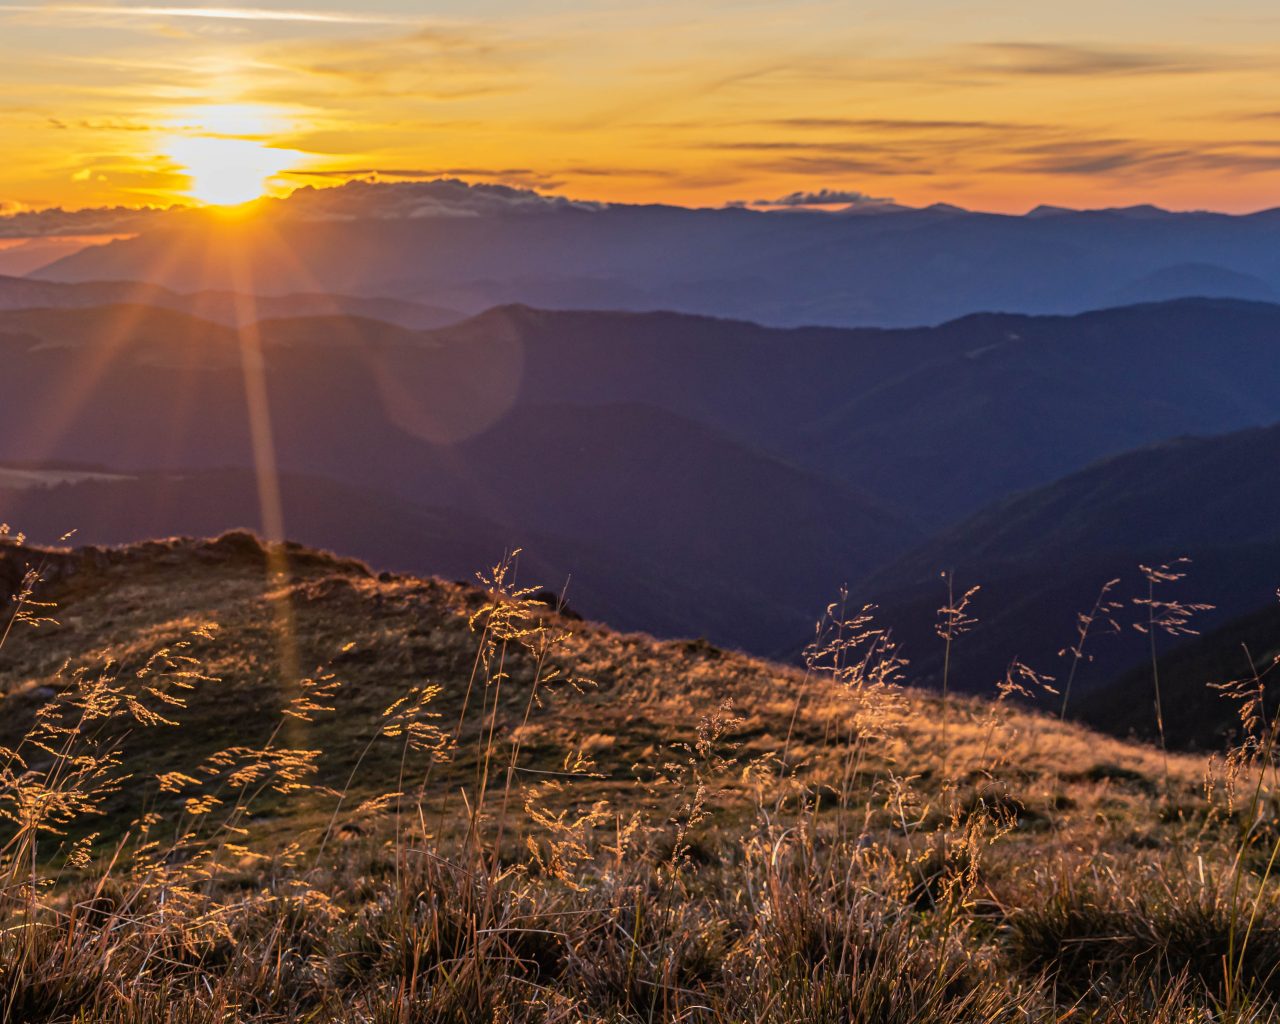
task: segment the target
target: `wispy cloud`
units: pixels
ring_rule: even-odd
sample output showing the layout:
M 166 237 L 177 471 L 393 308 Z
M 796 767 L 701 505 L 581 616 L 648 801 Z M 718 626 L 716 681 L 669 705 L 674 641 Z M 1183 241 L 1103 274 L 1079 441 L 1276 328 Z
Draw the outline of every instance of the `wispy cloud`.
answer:
M 1151 181 L 1173 177 L 1230 173 L 1242 175 L 1272 173 L 1280 169 L 1280 140 L 1240 137 L 1208 141 L 1175 137 L 1148 140 L 1122 136 L 1092 136 L 1067 127 L 991 124 L 989 128 L 975 129 L 977 136 L 891 130 L 902 122 L 886 120 L 884 134 L 877 139 L 873 119 L 867 119 L 868 134 L 852 138 L 763 138 L 704 143 L 696 148 L 723 153 L 741 153 L 756 170 L 816 177 L 855 175 L 889 178 L 906 176 L 933 177 L 958 169 L 964 174 L 1069 178 L 1107 178 L 1122 174 Z M 802 190 L 776 201 L 760 201 L 752 206 L 820 205 L 825 191 Z M 802 128 L 845 128 L 857 134 L 858 119 L 800 119 Z M 783 128 L 796 128 L 795 119 L 779 119 L 771 123 Z M 845 193 L 833 192 L 831 203 L 842 201 Z M 984 140 L 981 148 L 970 144 L 974 137 Z
M 870 141 L 829 141 L 809 142 L 790 140 L 744 140 L 712 143 L 699 147 L 705 150 L 749 154 L 755 167 L 784 173 L 826 176 L 841 174 L 868 174 L 894 176 L 910 174 L 927 175 L 934 173 L 932 153 L 898 145 L 887 145 Z
M 840 175 L 875 175 L 889 177 L 911 175 L 925 177 L 933 176 L 936 172 L 933 166 L 922 161 L 910 165 L 893 159 L 859 158 L 813 152 L 792 154 L 774 159 L 760 161 L 756 166 L 763 170 L 775 171 L 783 174 L 828 177 Z
M 1171 74 L 1198 74 L 1227 70 L 1240 70 L 1254 62 L 1239 55 L 1226 55 L 1197 50 L 1156 48 L 1128 49 L 1101 46 L 1034 42 L 992 42 L 969 47 L 955 63 L 952 71 L 960 73 L 987 73 L 999 75 L 1060 77 Z
M 879 132 L 890 134 L 939 133 L 1002 133 L 1035 132 L 1044 130 L 1044 126 L 1030 123 L 989 120 L 921 119 L 904 118 L 795 116 L 750 122 L 746 124 L 785 129 L 806 130 L 849 130 Z
M 467 100 L 511 92 L 526 74 L 536 45 L 485 26 L 454 25 L 417 28 L 408 32 L 372 33 L 356 38 L 292 41 L 260 49 L 255 54 L 255 68 L 264 83 L 270 81 L 276 84 L 258 90 L 259 97 L 278 102 L 321 103 L 340 110 L 354 103 L 389 105 L 416 104 L 426 101 Z
M 155 125 L 122 118 L 102 118 L 98 119 L 86 118 L 67 120 L 54 117 L 47 117 L 46 122 L 52 128 L 60 130 L 71 130 L 78 129 L 95 132 L 149 132 L 157 130 Z
M 124 6 L 104 4 L 0 4 L 0 14 L 29 14 L 126 18 L 180 18 L 243 21 L 376 25 L 411 24 L 418 20 L 397 15 L 362 11 L 331 11 L 261 7 L 145 6 Z
M 1242 140 L 1205 144 L 1154 143 L 1127 139 L 1074 139 L 1025 147 L 1014 150 L 1010 161 L 992 169 L 1007 172 L 1067 176 L 1107 176 L 1119 171 L 1156 178 L 1179 174 L 1220 172 L 1236 174 L 1265 173 L 1280 170 L 1280 153 L 1272 152 L 1269 141 Z

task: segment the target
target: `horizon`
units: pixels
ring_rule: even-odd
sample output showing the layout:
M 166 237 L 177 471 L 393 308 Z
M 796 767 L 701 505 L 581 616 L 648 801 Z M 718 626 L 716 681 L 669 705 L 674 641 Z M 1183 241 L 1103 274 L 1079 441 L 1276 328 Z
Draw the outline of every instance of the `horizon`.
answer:
M 284 203 L 282 209 L 289 209 L 289 200 L 300 194 L 337 193 L 347 186 L 370 186 L 376 191 L 384 186 L 409 185 L 424 186 L 457 185 L 469 191 L 510 188 L 542 200 L 596 212 L 616 207 L 656 207 L 692 211 L 742 211 L 765 214 L 800 214 L 834 216 L 853 214 L 890 214 L 949 208 L 968 215 L 1017 218 L 1028 218 L 1040 213 L 1086 214 L 1148 211 L 1172 215 L 1201 215 L 1243 218 L 1264 214 L 1280 209 L 1280 204 L 1237 210 L 1202 207 L 1178 208 L 1147 202 L 1105 206 L 1067 206 L 1051 203 L 1037 203 L 1024 209 L 1003 210 L 966 207 L 940 200 L 918 205 L 826 189 L 813 192 L 797 192 L 773 202 L 761 201 L 698 205 L 676 202 L 618 201 L 513 185 L 505 182 L 442 176 L 432 179 L 355 178 L 329 185 L 306 184 L 279 194 L 267 194 L 239 203 L 180 201 L 168 204 L 29 207 L 0 201 L 0 247 L 44 239 L 123 239 L 133 237 L 145 228 L 124 231 L 116 222 L 68 219 L 89 215 L 139 214 L 156 215 L 196 213 L 237 218 L 260 215 L 268 204 Z M 326 213 L 314 219 L 328 219 Z

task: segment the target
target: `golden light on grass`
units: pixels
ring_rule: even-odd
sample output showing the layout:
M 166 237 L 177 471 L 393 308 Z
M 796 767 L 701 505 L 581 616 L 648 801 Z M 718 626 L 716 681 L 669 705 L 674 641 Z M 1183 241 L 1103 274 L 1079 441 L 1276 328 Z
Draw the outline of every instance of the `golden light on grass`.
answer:
M 226 206 L 244 204 L 268 193 L 270 179 L 297 162 L 302 153 L 272 145 L 269 139 L 285 126 L 283 116 L 273 109 L 251 104 L 211 104 L 185 111 L 174 131 L 163 143 L 163 153 L 186 171 L 191 180 L 187 195 L 203 203 Z
M 240 531 L 212 541 L 175 539 L 83 553 L 25 547 L 0 526 L 0 571 L 12 594 L 0 734 L 0 1020 L 215 1024 L 234 1006 L 247 1024 L 306 1019 L 346 1023 L 431 1021 L 740 1023 L 1089 1024 L 1279 1024 L 1280 896 L 1273 883 L 1276 728 L 1262 717 L 1263 675 L 1234 690 L 1244 742 L 1215 758 L 1162 751 L 1062 722 L 1036 674 L 1017 663 L 993 700 L 905 690 L 908 665 L 866 607 L 849 615 L 833 604 L 806 651 L 804 671 L 701 644 L 618 634 L 556 614 L 537 588 L 517 583 L 514 555 L 478 575 L 479 586 L 374 574 L 358 563 L 297 547 L 279 596 L 293 595 L 295 639 L 320 668 L 281 694 L 274 687 L 260 573 L 276 548 Z

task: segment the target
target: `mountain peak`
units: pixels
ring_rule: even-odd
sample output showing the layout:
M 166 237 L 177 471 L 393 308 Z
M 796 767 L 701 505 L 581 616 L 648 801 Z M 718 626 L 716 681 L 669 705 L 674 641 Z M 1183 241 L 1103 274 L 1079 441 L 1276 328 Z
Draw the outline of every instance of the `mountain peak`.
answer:
M 1037 219 L 1075 214 L 1081 212 L 1073 208 L 1047 204 L 1041 204 L 1028 211 L 1024 216 L 1028 219 Z

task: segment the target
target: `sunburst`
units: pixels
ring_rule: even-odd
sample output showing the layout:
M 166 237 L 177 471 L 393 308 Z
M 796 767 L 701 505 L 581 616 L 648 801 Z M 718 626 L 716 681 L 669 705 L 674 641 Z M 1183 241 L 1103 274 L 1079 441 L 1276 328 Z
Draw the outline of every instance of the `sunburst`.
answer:
M 281 129 L 284 118 L 274 110 L 250 104 L 219 104 L 199 107 L 185 112 L 174 132 L 166 138 L 163 148 L 165 155 L 178 164 L 191 180 L 186 194 L 200 202 L 213 205 L 235 205 L 257 199 L 269 191 L 271 179 L 297 162 L 304 154 L 271 144 L 269 140 Z

